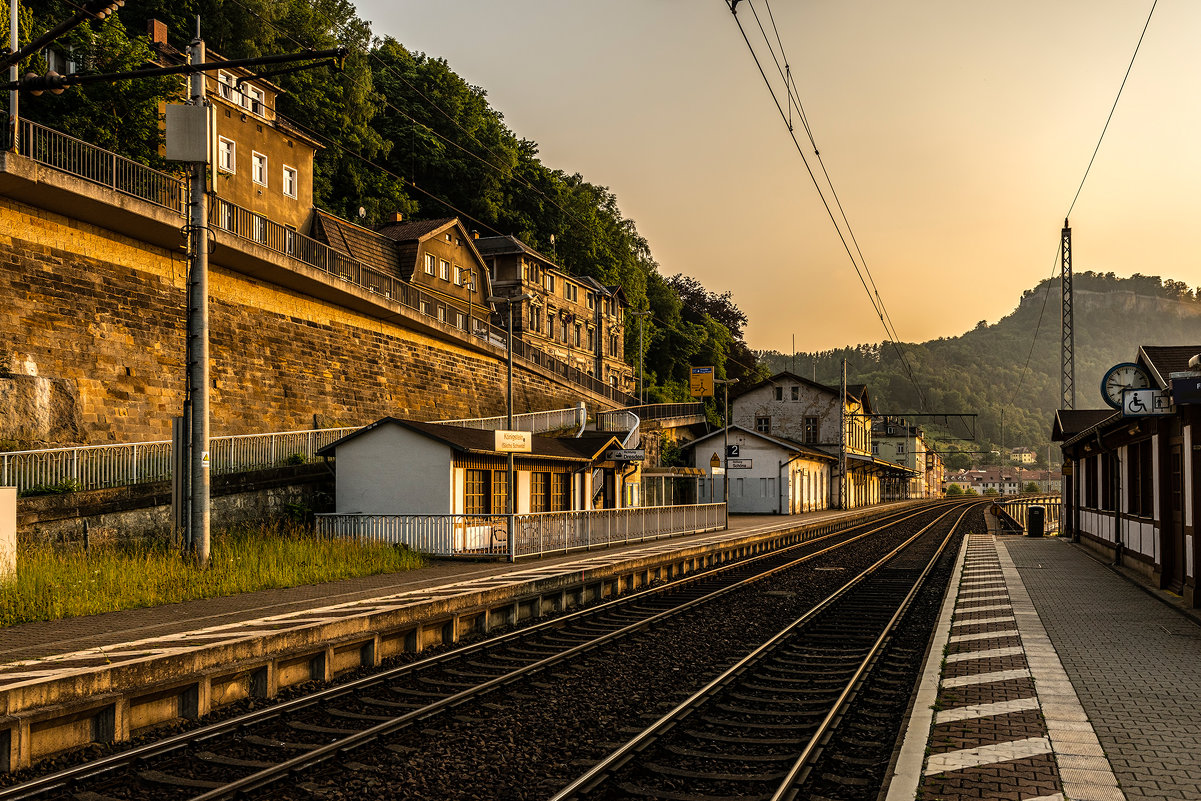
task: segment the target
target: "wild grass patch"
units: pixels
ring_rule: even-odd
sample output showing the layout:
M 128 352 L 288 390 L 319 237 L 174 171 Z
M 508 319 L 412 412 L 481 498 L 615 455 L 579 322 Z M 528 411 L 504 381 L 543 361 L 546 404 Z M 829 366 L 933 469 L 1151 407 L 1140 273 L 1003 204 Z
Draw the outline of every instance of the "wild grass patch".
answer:
M 202 570 L 166 543 L 115 544 L 73 549 L 52 544 L 19 548 L 17 580 L 0 585 L 0 626 L 167 604 L 265 589 L 282 588 L 413 569 L 426 564 L 421 554 L 389 545 L 363 544 L 353 540 L 320 538 L 300 527 L 262 528 L 214 532 L 209 567 Z

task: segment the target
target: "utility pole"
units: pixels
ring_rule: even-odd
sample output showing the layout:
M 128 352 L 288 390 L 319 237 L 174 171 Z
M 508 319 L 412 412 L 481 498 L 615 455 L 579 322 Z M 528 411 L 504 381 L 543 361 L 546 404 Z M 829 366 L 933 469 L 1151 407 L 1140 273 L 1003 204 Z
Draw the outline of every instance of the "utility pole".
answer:
M 8 123 L 7 125 L 9 138 L 6 147 L 14 151 L 18 149 L 18 130 L 19 90 L 12 88 L 9 93 Z M 9 0 L 10 20 L 10 52 L 14 53 L 18 51 L 19 32 L 18 27 L 19 0 Z M 9 81 L 15 83 L 19 78 L 19 63 L 15 62 L 9 66 Z
M 1067 217 L 1061 232 L 1061 285 L 1062 305 L 1061 376 L 1061 404 L 1063 409 L 1074 409 L 1076 404 L 1076 394 L 1074 386 L 1074 357 L 1073 304 L 1071 240 L 1071 229 Z
M 190 513 L 189 540 L 197 565 L 207 568 L 210 548 L 210 465 L 209 442 L 210 402 L 208 275 L 208 250 L 209 246 L 207 181 L 208 161 L 192 163 L 189 183 L 189 232 L 191 256 L 188 283 L 187 347 L 188 379 L 187 401 L 190 407 L 191 425 L 190 450 Z M 199 72 L 190 76 L 190 105 L 206 106 L 205 73 Z M 205 43 L 200 37 L 200 25 L 198 17 L 196 37 L 189 46 L 189 64 L 202 64 L 205 60 Z
M 487 297 L 487 303 L 505 303 L 507 310 L 507 358 L 506 401 L 507 415 L 506 430 L 513 431 L 513 304 L 533 299 L 533 295 L 527 293 L 513 297 Z M 506 501 L 508 562 L 516 562 L 515 488 L 515 472 L 514 453 L 510 450 L 507 454 L 507 476 Z
M 639 404 L 644 406 L 645 402 L 644 352 L 643 323 L 643 318 L 653 313 L 648 309 L 640 312 L 632 312 L 631 314 L 639 318 Z
M 849 490 L 847 486 L 848 477 L 847 472 L 847 422 L 848 418 L 846 412 L 847 374 L 847 363 L 845 357 L 842 361 L 841 383 L 839 403 L 840 413 L 839 465 L 840 477 L 840 489 L 839 508 L 845 510 L 849 499 Z
M 723 501 L 727 506 L 727 526 L 729 503 L 728 495 L 729 487 L 729 443 L 728 439 L 729 427 L 729 385 L 738 379 L 714 379 L 714 384 L 720 383 L 724 385 L 724 401 L 723 434 L 724 434 L 722 463 L 723 467 Z

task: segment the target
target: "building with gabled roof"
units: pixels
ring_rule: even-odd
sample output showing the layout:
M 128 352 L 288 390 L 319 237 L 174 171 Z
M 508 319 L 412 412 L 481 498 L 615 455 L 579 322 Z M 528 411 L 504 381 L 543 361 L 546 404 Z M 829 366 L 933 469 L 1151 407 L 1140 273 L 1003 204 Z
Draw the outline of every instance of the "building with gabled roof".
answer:
M 520 313 L 514 309 L 514 332 L 526 342 L 550 353 L 610 386 L 625 392 L 633 391 L 634 372 L 624 359 L 625 297 L 620 287 L 605 285 L 591 277 L 571 275 L 552 260 L 512 235 L 476 238 L 475 245 L 486 261 L 496 293 L 501 296 L 533 295 L 533 299 L 522 304 Z
M 496 450 L 494 431 L 385 417 L 318 450 L 319 456 L 337 456 L 336 505 L 338 514 L 415 515 L 504 515 L 507 510 L 507 454 Z M 603 482 L 620 469 L 618 464 L 604 460 L 606 452 L 622 446 L 613 434 L 594 434 L 573 438 L 557 438 L 531 435 L 532 451 L 514 455 L 516 514 L 592 509 L 593 480 Z
M 738 455 L 735 460 L 724 460 L 729 466 L 729 512 L 737 514 L 797 514 L 829 508 L 832 469 L 838 458 L 819 449 L 764 434 L 739 425 L 732 425 L 729 430 L 714 431 L 690 444 L 692 465 L 706 473 L 699 486 L 699 503 L 721 502 L 726 478 L 712 469 L 711 460 L 722 450 L 728 436 L 730 446 L 737 449 Z
M 838 469 L 832 474 L 830 503 L 833 507 L 844 501 L 848 509 L 877 502 L 883 499 L 883 488 L 886 482 L 910 479 L 912 472 L 904 467 L 875 457 L 872 453 L 872 420 L 875 415 L 867 387 L 861 384 L 848 385 L 845 392 L 784 370 L 732 396 L 730 403 L 731 426 L 741 426 L 765 435 L 812 447 L 829 455 L 840 457 L 845 453 L 847 462 L 845 502 Z
M 1189 606 L 1201 606 L 1197 575 L 1201 560 L 1201 538 L 1197 534 L 1196 514 L 1201 505 L 1196 478 L 1201 464 L 1201 371 L 1188 364 L 1201 353 L 1201 345 L 1179 346 L 1140 346 L 1133 363 L 1145 373 L 1150 387 L 1138 393 L 1123 392 L 1120 407 L 1095 410 L 1058 410 L 1051 437 L 1062 444 L 1064 480 L 1062 530 L 1087 547 L 1143 576 L 1149 585 L 1181 595 Z M 1127 405 L 1127 398 L 1141 398 L 1145 395 L 1149 402 Z

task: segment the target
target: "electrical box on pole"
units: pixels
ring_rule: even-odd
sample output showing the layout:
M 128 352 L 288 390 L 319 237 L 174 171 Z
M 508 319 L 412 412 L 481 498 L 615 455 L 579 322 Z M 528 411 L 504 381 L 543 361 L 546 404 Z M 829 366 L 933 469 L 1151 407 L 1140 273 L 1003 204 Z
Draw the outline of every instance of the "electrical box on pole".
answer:
M 216 127 L 214 117 L 215 106 L 209 105 L 167 104 L 166 109 L 166 142 L 165 155 L 168 160 L 195 163 L 201 162 L 209 164 L 213 150 L 213 133 Z

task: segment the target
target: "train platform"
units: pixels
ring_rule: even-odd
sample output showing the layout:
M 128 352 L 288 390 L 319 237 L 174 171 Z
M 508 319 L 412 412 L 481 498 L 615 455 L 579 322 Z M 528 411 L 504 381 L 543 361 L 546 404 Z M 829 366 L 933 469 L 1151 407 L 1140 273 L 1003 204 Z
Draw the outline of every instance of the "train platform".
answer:
M 1062 538 L 1029 538 L 980 532 L 966 541 L 913 706 L 910 725 L 894 768 L 887 801 L 993 799 L 1011 801 L 1117 801 L 1141 799 L 1201 799 L 1201 724 L 1196 713 L 1201 696 L 1201 624 L 1175 607 L 1170 597 L 1158 597 L 1096 559 L 1092 553 Z
M 728 561 L 866 519 L 915 502 L 898 502 L 845 511 L 829 511 L 790 516 L 737 516 L 726 530 L 510 563 L 439 561 L 413 571 L 8 627 L 0 638 L 0 772 L 27 766 L 46 756 L 91 741 L 122 741 L 150 726 L 180 718 L 198 718 L 219 707 L 248 698 L 274 696 L 282 688 L 313 680 L 324 680 L 398 656 L 495 628 Z

